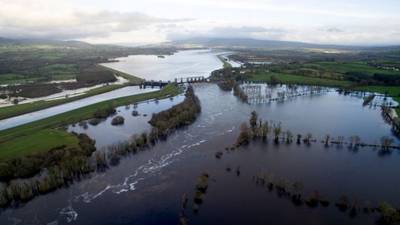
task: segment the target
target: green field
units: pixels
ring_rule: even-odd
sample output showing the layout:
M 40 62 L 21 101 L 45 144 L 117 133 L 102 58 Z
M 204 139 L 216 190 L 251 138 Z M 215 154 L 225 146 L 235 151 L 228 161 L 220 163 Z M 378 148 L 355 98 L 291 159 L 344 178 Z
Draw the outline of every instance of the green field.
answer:
M 67 132 L 62 130 L 52 129 L 44 129 L 46 130 L 41 130 L 30 135 L 17 138 L 13 139 L 13 141 L 0 144 L 0 160 L 6 160 L 13 157 L 19 157 L 24 155 L 28 155 L 45 152 L 51 149 L 64 146 L 68 148 L 71 147 L 79 148 L 79 142 L 77 137 Z
M 375 74 L 376 73 L 390 75 L 400 75 L 400 72 L 388 70 L 380 69 L 367 64 L 366 62 L 317 62 L 319 63 L 311 64 L 306 64 L 306 66 L 309 65 L 317 65 L 323 68 L 328 70 L 333 71 L 340 73 L 354 72 L 358 72 L 367 74 L 371 76 Z
M 271 81 L 271 77 L 274 76 L 279 82 L 289 84 L 314 85 L 322 86 L 341 87 L 347 87 L 353 84 L 349 81 L 336 80 L 319 78 L 288 74 L 271 72 L 258 72 L 260 73 L 253 74 L 248 80 L 256 82 L 269 82 Z
M 98 103 L 77 109 L 54 116 L 44 119 L 23 125 L 5 130 L 0 131 L 0 144 L 6 145 L 12 142 L 18 138 L 27 138 L 36 132 L 46 129 L 53 128 L 57 128 L 69 125 L 83 120 L 92 118 L 94 113 L 98 110 L 106 109 L 110 107 L 116 107 L 156 98 L 164 98 L 177 95 L 180 91 L 179 88 L 174 85 L 168 85 L 159 91 L 148 93 L 141 94 L 119 98 Z

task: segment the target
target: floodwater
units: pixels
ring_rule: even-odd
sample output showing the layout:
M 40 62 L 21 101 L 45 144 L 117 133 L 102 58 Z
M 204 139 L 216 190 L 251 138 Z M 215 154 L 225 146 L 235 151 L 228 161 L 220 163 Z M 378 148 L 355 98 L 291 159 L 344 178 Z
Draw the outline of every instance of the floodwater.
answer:
M 379 143 L 381 136 L 392 137 L 398 145 L 400 141 L 392 135 L 390 125 L 383 121 L 379 108 L 361 106 L 363 102 L 361 97 L 341 95 L 333 91 L 322 92 L 318 94 L 299 96 L 286 101 L 275 101 L 268 103 L 244 104 L 229 92 L 223 92 L 215 84 L 195 84 L 195 91 L 202 103 L 202 111 L 195 123 L 174 133 L 165 141 L 160 142 L 150 149 L 123 159 L 120 164 L 102 173 L 97 173 L 68 187 L 37 198 L 17 208 L 4 210 L 0 215 L 0 224 L 90 224 L 103 225 L 118 224 L 179 224 L 182 194 L 186 194 L 189 198 L 188 207 L 184 212 L 191 224 L 324 224 L 353 224 L 366 225 L 375 223 L 378 214 L 367 215 L 360 212 L 354 217 L 339 211 L 333 204 L 344 194 L 354 203 L 370 202 L 375 205 L 383 200 L 400 206 L 400 180 L 398 176 L 400 155 L 397 149 L 390 154 L 381 154 L 379 149 L 361 148 L 357 150 L 332 146 L 326 148 L 322 143 L 313 143 L 309 146 L 283 143 L 277 146 L 271 143 L 254 142 L 250 145 L 233 151 L 224 151 L 226 147 L 232 145 L 238 135 L 240 123 L 248 120 L 251 111 L 256 110 L 260 117 L 268 121 L 281 122 L 284 131 L 289 129 L 295 134 L 311 133 L 320 140 L 328 133 L 333 137 L 358 135 L 364 143 Z M 126 117 L 126 123 L 119 127 L 112 127 L 109 120 L 84 130 L 77 126 L 69 128 L 87 133 L 98 142 L 99 147 L 128 139 L 132 132 L 141 132 L 149 128 L 147 123 L 152 113 L 176 104 L 183 100 L 181 96 L 175 98 L 141 103 L 135 108 L 142 116 L 132 117 L 133 105 L 128 108 L 120 107 L 118 113 Z M 331 200 L 331 206 L 324 208 L 320 207 L 313 209 L 306 206 L 296 206 L 289 200 L 254 184 L 252 177 L 262 172 L 267 172 L 288 180 L 301 182 L 304 186 L 305 197 L 314 191 Z M 206 171 L 210 176 L 208 189 L 197 214 L 192 211 L 197 177 Z M 214 155 L 218 151 L 224 152 L 222 159 L 216 159 Z M 235 172 L 240 167 L 240 177 Z M 227 168 L 233 169 L 228 173 Z
M 121 71 L 134 75 L 139 76 L 147 80 L 164 81 L 173 81 L 176 79 L 197 76 L 201 76 L 208 77 L 213 70 L 220 69 L 222 66 L 222 62 L 218 59 L 217 55 L 224 54 L 223 52 L 211 50 L 189 50 L 185 51 L 180 51 L 170 56 L 166 55 L 164 59 L 154 55 L 134 55 L 126 57 L 117 58 L 118 62 L 106 63 L 102 65 Z
M 68 103 L 48 108 L 30 113 L 2 120 L 0 120 L 0 130 L 4 130 L 10 128 L 28 123 L 38 120 L 46 118 L 76 109 L 89 105 L 104 101 L 127 96 L 138 94 L 151 92 L 159 90 L 158 88 L 148 88 L 142 89 L 138 86 L 129 86 L 101 94 L 82 99 Z

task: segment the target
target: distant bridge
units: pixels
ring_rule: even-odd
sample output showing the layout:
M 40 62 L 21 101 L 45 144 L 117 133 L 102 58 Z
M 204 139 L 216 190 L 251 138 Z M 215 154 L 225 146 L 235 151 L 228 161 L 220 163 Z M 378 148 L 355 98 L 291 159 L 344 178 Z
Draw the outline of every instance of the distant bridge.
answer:
M 188 83 L 205 82 L 209 82 L 209 79 L 207 79 L 203 76 L 190 76 L 186 77 L 183 77 L 175 78 L 175 83 Z
M 176 78 L 174 79 L 174 83 L 180 84 L 189 83 L 194 83 L 207 82 L 211 81 L 203 76 L 189 76 L 187 77 L 182 77 Z M 172 82 L 168 81 L 161 81 L 163 80 L 156 81 L 153 80 L 149 81 L 145 81 L 140 84 L 140 88 L 145 88 L 149 87 L 153 88 L 155 87 L 159 87 L 161 88 L 170 83 Z

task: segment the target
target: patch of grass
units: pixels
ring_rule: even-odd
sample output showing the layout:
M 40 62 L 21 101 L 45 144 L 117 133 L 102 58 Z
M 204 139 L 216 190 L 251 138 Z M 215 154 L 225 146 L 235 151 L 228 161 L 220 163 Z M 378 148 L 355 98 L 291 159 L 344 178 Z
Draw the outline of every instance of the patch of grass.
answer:
M 29 78 L 21 74 L 17 74 L 10 73 L 6 74 L 0 74 L 0 83 L 1 85 L 10 84 L 17 84 L 21 83 L 34 82 L 38 80 L 38 78 L 32 77 Z
M 363 91 L 374 92 L 384 94 L 386 94 L 392 97 L 400 97 L 400 86 L 361 86 L 354 89 L 361 91 Z
M 16 138 L 12 141 L 4 143 L 0 143 L 0 160 L 6 160 L 15 157 L 19 157 L 25 155 L 31 155 L 37 153 L 42 153 L 52 149 L 64 146 L 67 148 L 73 147 L 78 148 L 79 142 L 77 137 L 65 131 L 53 129 L 45 129 L 33 133 L 29 135 Z
M 45 129 L 62 127 L 71 124 L 84 120 L 88 119 L 93 118 L 96 111 L 109 108 L 110 107 L 116 107 L 156 98 L 160 99 L 172 96 L 179 94 L 180 90 L 177 86 L 172 84 L 165 86 L 162 90 L 154 92 L 134 95 L 101 102 L 67 112 L 54 116 L 19 126 L 1 131 L 0 132 L 0 144 L 5 144 L 10 143 L 16 139 L 30 136 L 34 133 Z
M 223 68 L 230 68 L 233 66 L 228 62 L 227 61 L 222 55 L 219 55 L 217 56 L 219 60 L 223 63 Z
M 393 75 L 400 75 L 400 73 L 399 72 L 382 69 L 377 68 L 367 64 L 366 62 L 317 62 L 319 63 L 314 63 L 325 69 L 341 73 L 352 72 L 359 72 L 367 74 L 371 76 L 375 74 L 376 73 L 380 74 Z
M 271 81 L 271 77 L 274 76 L 277 80 L 279 82 L 287 84 L 292 84 L 313 85 L 321 86 L 342 87 L 346 87 L 352 85 L 352 82 L 348 81 L 340 80 L 335 80 L 320 78 L 301 76 L 281 73 L 269 72 L 260 72 L 255 74 L 254 74 L 247 80 L 258 82 L 269 82 Z
M 111 71 L 117 76 L 123 77 L 123 78 L 128 80 L 132 83 L 135 84 L 139 84 L 143 82 L 145 80 L 143 79 L 129 74 L 116 70 L 115 70 L 111 68 L 101 65 L 98 66 L 101 67 L 107 70 Z

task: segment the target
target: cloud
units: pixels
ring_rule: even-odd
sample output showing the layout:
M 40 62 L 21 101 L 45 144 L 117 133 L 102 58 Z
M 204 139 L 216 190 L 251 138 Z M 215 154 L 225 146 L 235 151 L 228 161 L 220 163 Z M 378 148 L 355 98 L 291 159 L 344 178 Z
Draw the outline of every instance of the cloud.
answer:
M 202 32 L 198 32 L 191 30 L 186 29 L 182 29 L 178 31 L 172 32 L 167 35 L 167 38 L 171 40 L 179 40 L 191 38 L 196 37 L 201 37 L 224 38 L 243 38 L 266 39 L 280 39 L 284 37 L 289 31 L 281 28 L 268 28 L 260 26 L 240 26 L 236 27 L 230 26 L 222 26 L 220 27 L 215 27 L 206 31 Z
M 327 28 L 321 30 L 323 30 L 330 33 L 340 33 L 345 31 L 341 29 L 336 27 L 329 27 Z
M 59 6 L 55 6 L 47 0 L 39 0 L 38 4 L 30 5 L 28 8 L 23 5 L 24 0 L 20 2 L 21 4 L 6 0 L 0 0 L 0 4 L 6 6 L 0 8 L 0 36 L 15 38 L 32 38 L 71 39 L 98 38 L 110 36 L 114 33 L 119 32 L 129 32 L 142 29 L 155 24 L 174 23 L 189 21 L 191 19 L 172 19 L 156 17 L 137 12 L 123 12 L 103 10 L 78 10 L 65 4 Z M 48 7 L 41 8 L 45 3 L 49 3 Z M 57 11 L 60 13 L 53 13 Z

